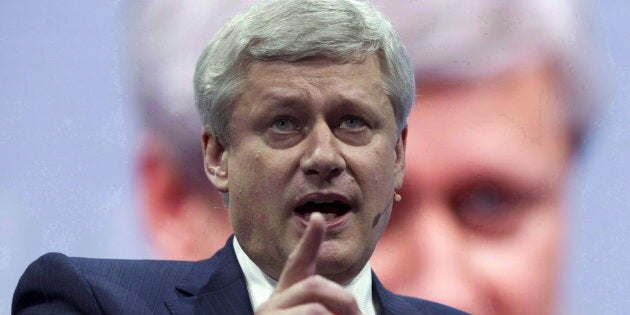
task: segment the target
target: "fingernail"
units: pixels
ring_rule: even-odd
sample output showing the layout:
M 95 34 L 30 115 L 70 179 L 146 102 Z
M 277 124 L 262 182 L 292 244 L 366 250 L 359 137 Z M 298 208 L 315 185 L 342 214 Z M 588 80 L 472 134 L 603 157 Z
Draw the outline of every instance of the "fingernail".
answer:
M 324 220 L 324 218 L 322 214 L 318 212 L 315 212 L 311 213 L 311 214 L 309 218 L 309 222 L 313 221 L 315 216 L 317 216 L 321 219 L 319 220 Z

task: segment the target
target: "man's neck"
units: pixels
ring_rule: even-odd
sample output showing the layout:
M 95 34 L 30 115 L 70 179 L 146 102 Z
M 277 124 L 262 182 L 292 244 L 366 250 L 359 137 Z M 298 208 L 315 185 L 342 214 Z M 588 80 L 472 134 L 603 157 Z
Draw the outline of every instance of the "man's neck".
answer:
M 238 242 L 235 236 L 233 242 L 234 249 L 238 262 L 245 277 L 252 307 L 255 310 L 270 297 L 277 284 L 277 280 L 268 275 L 249 258 Z M 371 269 L 368 262 L 356 276 L 343 286 L 347 290 L 353 295 L 361 311 L 365 314 L 376 314 L 372 291 L 372 284 Z

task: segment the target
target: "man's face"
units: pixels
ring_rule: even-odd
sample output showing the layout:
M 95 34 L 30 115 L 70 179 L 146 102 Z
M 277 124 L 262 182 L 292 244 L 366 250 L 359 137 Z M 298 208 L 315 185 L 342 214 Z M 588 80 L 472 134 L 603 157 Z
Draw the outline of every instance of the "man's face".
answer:
M 552 312 L 561 245 L 563 213 L 563 183 L 570 156 L 569 138 L 558 112 L 558 99 L 551 76 L 545 67 L 540 65 L 521 68 L 487 80 L 455 85 L 438 84 L 423 86 L 417 103 L 409 119 L 408 158 L 404 185 L 400 192 L 404 199 L 395 205 L 391 222 L 374 255 L 373 266 L 383 282 L 396 292 L 434 300 L 477 314 L 548 314 Z
M 277 279 L 287 258 L 305 230 L 309 214 L 315 211 L 323 213 L 327 221 L 327 233 L 318 258 L 318 272 L 338 282 L 345 282 L 358 273 L 370 256 L 389 219 L 394 191 L 402 182 L 404 163 L 404 140 L 397 132 L 393 109 L 382 87 L 382 83 L 377 58 L 371 56 L 362 63 L 338 63 L 325 59 L 311 59 L 299 62 L 268 61 L 252 63 L 247 74 L 245 91 L 235 104 L 230 123 L 230 142 L 224 152 L 228 179 L 227 190 L 230 196 L 230 217 L 238 240 L 248 255 L 267 273 Z

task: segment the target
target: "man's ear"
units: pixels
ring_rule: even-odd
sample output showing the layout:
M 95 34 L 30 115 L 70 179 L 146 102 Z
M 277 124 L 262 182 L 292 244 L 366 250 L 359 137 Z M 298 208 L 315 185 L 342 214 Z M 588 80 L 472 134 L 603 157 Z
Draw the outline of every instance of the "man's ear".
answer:
M 228 191 L 228 166 L 227 164 L 228 152 L 222 143 L 220 142 L 218 138 L 204 130 L 202 137 L 202 146 L 205 174 L 212 183 L 220 192 L 227 193 Z
M 405 164 L 406 136 L 407 138 L 407 126 L 405 126 L 400 135 L 395 145 L 395 151 L 394 174 L 394 179 L 395 189 L 397 190 L 401 188 L 403 183 Z

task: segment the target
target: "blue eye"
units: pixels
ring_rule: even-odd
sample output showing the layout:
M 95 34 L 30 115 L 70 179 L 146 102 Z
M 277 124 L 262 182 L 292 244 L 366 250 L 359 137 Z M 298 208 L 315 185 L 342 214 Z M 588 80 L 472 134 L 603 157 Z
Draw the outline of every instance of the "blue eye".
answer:
M 344 129 L 353 130 L 362 128 L 366 125 L 364 121 L 356 117 L 349 117 L 344 119 L 340 125 L 340 128 Z
M 287 132 L 292 131 L 296 129 L 294 122 L 287 118 L 281 118 L 276 120 L 271 124 L 271 129 L 272 127 L 275 131 L 282 132 Z

